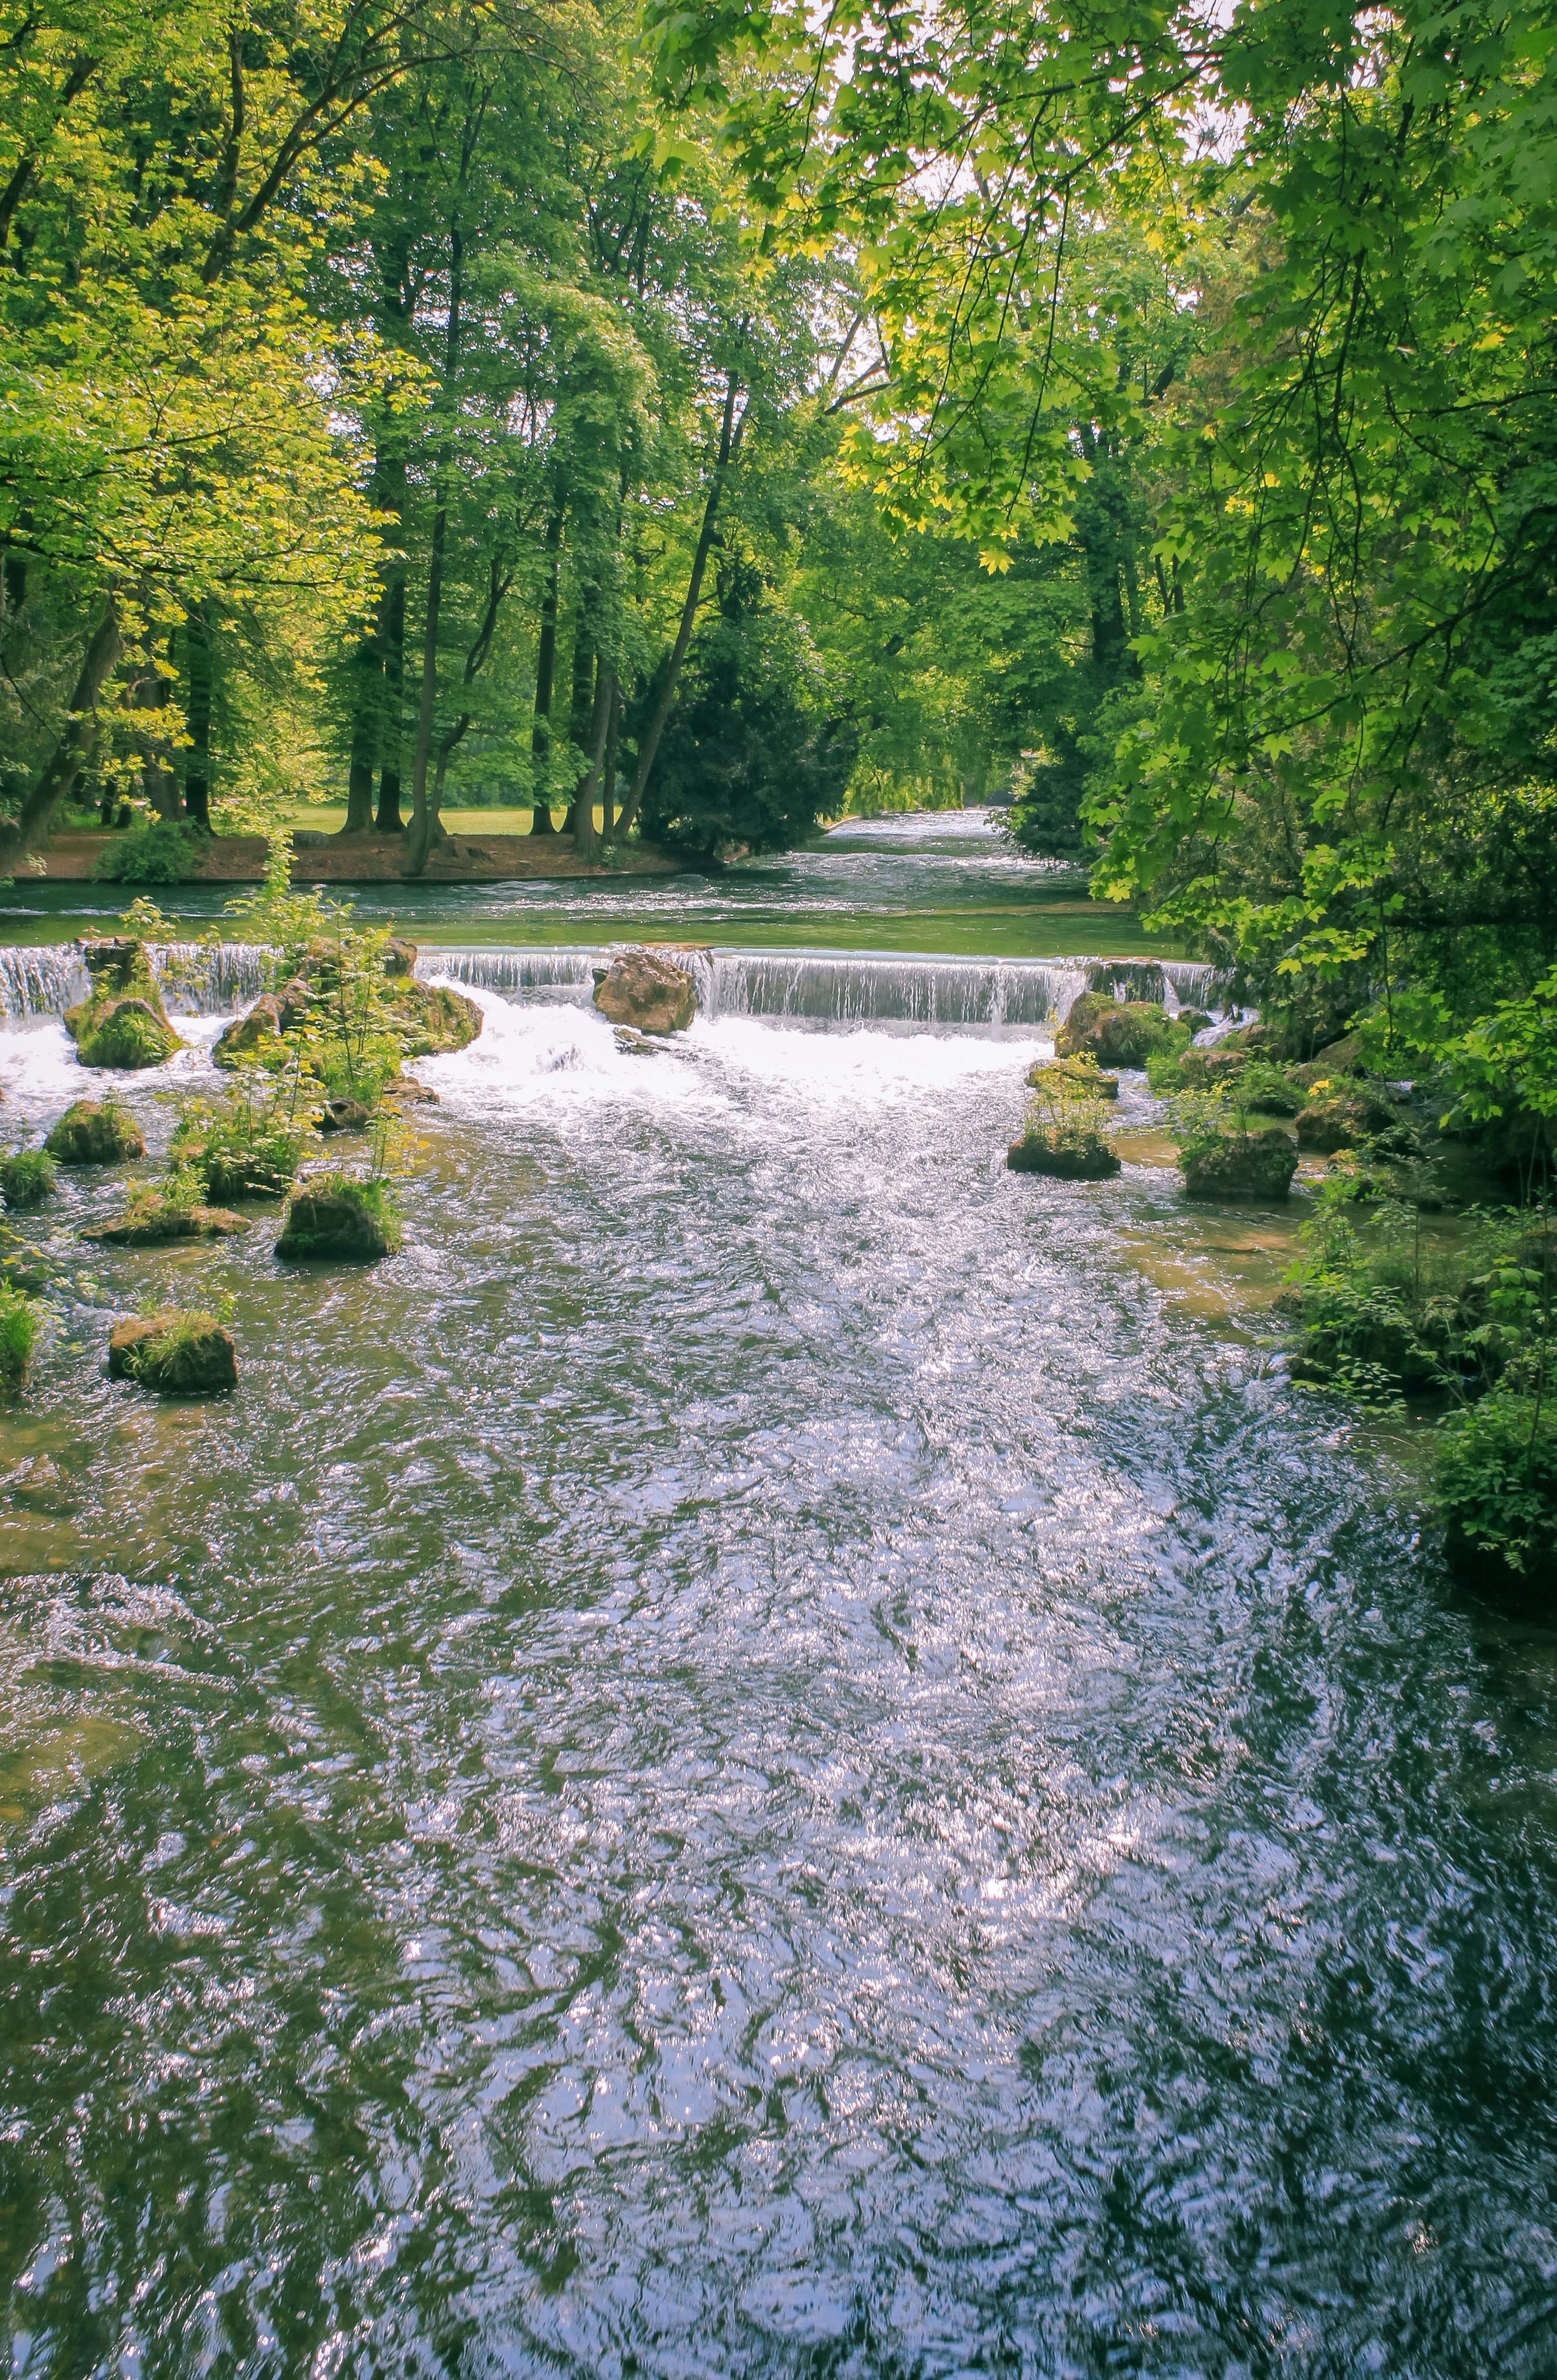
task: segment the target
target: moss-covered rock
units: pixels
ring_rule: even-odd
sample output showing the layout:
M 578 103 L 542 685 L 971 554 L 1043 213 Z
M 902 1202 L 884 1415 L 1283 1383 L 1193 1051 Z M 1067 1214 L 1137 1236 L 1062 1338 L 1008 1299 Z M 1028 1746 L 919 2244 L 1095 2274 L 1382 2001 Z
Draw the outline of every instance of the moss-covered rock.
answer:
M 594 1005 L 614 1025 L 630 1026 L 649 1036 L 664 1037 L 689 1028 L 696 1013 L 696 990 L 690 974 L 669 958 L 651 950 L 634 949 L 618 953 L 595 984 Z
M 373 1110 L 362 1100 L 347 1096 L 326 1099 L 319 1112 L 319 1131 L 325 1135 L 364 1130 L 371 1121 Z
M 411 1057 L 449 1053 L 465 1049 L 480 1034 L 482 1013 L 477 1003 L 446 985 L 425 985 L 412 978 L 392 978 L 389 989 L 392 1006 L 406 1045 L 406 1054 Z
M 184 1240 L 227 1238 L 249 1229 L 248 1220 L 217 1207 L 187 1204 L 156 1197 L 135 1201 L 120 1217 L 105 1224 L 83 1231 L 82 1239 L 105 1245 L 136 1247 L 162 1245 Z
M 1174 1021 L 1194 1036 L 1209 1028 L 1214 1020 L 1209 1013 L 1193 1008 L 1180 1007 Z
M 0 1163 L 0 1194 L 9 1210 L 34 1211 L 57 1193 L 57 1173 L 54 1159 L 44 1150 L 20 1151 Z
M 1011 1171 L 1072 1181 L 1110 1179 L 1121 1171 L 1121 1160 L 1105 1137 L 1088 1129 L 1032 1125 L 1008 1148 L 1007 1164 Z
M 1028 1086 L 1040 1093 L 1061 1099 L 1084 1095 L 1116 1101 L 1120 1090 L 1117 1077 L 1102 1073 L 1098 1067 L 1075 1060 L 1037 1061 L 1025 1076 Z
M 220 1070 L 229 1071 L 262 1061 L 278 1050 L 284 1027 L 279 1005 L 275 996 L 265 993 L 242 1017 L 233 1020 L 224 1029 L 212 1049 L 212 1063 Z
M 1075 1002 L 1056 1039 L 1056 1056 L 1062 1059 L 1089 1055 L 1101 1066 L 1143 1069 L 1150 1055 L 1172 1044 L 1176 1037 L 1162 1007 L 1140 1000 L 1120 1004 L 1101 993 L 1087 992 Z
M 116 1071 L 136 1071 L 162 1064 L 182 1046 L 169 1021 L 142 945 L 133 941 L 83 942 L 82 953 L 92 984 L 88 999 L 67 1011 L 64 1021 L 84 1065 Z
M 1399 1111 L 1386 1097 L 1368 1088 L 1359 1087 L 1332 1092 L 1315 1090 L 1298 1114 L 1296 1125 L 1297 1145 L 1304 1152 L 1329 1155 L 1399 1127 Z
M 121 1322 L 111 1332 L 108 1355 L 108 1374 L 164 1393 L 211 1393 L 232 1390 L 237 1384 L 236 1349 L 229 1332 L 209 1315 L 170 1310 Z
M 393 1254 L 400 1243 L 400 1225 L 383 1184 L 338 1174 L 313 1179 L 293 1194 L 274 1252 L 279 1258 L 323 1258 L 369 1263 Z
M 48 1154 L 64 1166 L 110 1165 L 138 1160 L 145 1156 L 145 1139 L 128 1111 L 114 1100 L 99 1101 L 85 1099 L 74 1102 L 55 1124 L 43 1144 Z
M 1198 1200 L 1229 1199 L 1285 1200 L 1296 1165 L 1296 1149 L 1291 1137 L 1278 1126 L 1258 1133 L 1207 1139 L 1186 1144 L 1179 1155 L 1186 1196 Z

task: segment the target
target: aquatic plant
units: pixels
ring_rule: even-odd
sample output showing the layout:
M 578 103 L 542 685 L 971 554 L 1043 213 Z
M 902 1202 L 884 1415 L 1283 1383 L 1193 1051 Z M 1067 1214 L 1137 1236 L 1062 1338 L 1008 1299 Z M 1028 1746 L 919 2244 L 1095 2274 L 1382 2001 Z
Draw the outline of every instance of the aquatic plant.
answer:
M 8 1281 L 0 1281 L 0 1380 L 15 1389 L 25 1385 L 40 1327 L 40 1312 L 30 1297 Z
M 56 1193 L 58 1172 L 54 1160 L 44 1149 L 17 1152 L 0 1165 L 0 1192 L 8 1208 L 26 1211 L 37 1209 Z

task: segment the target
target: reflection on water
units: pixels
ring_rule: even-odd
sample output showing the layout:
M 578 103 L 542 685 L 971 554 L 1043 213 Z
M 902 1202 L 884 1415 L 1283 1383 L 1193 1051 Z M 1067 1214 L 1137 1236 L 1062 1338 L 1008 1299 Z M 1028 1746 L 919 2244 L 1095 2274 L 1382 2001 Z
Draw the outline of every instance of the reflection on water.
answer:
M 468 1051 L 420 1069 L 435 1086 L 401 1256 L 374 1272 L 278 1269 L 272 1221 L 213 1252 L 80 1251 L 69 1234 L 116 1194 L 83 1178 L 44 1224 L 77 1281 L 3 1465 L 51 1453 L 68 1510 L 7 1509 L 0 1665 L 11 1746 L 0 1773 L 3 2252 L 18 2374 L 943 2376 L 946 2374 L 1546 2374 L 1557 2358 L 1551 1994 L 1553 1684 L 1548 1639 L 1495 1631 L 1454 1606 L 1406 1511 L 1355 1464 L 1326 1405 L 1295 1400 L 1259 1354 L 1186 1321 L 1113 1247 L 1183 1211 L 1163 1168 L 1071 1187 L 1003 1171 L 1039 1037 L 799 1031 L 729 1016 L 650 1059 L 625 1056 L 591 1012 L 480 993 L 489 1027 Z M 240 1392 L 213 1404 L 158 1402 L 100 1375 L 111 1312 L 228 1292 L 243 1359 Z M 81 1084 L 56 1024 L 40 1021 L 0 1043 L 7 1114 L 43 1121 Z M 172 1121 L 155 1085 L 132 1093 L 161 1144 Z
M 1020 856 L 1000 832 L 998 813 L 979 810 L 844 823 L 810 850 L 745 863 L 713 875 L 456 886 L 382 885 L 332 888 L 367 922 L 394 918 L 425 941 L 449 944 L 589 942 L 685 936 L 709 943 L 1045 955 L 1081 950 L 1125 955 L 1150 942 L 1128 913 L 1088 902 L 1079 875 Z M 101 928 L 124 907 L 128 892 L 116 888 L 26 883 L 0 905 L 0 927 L 16 941 L 40 941 Z M 169 917 L 205 921 L 219 915 L 233 887 L 183 887 L 157 892 Z

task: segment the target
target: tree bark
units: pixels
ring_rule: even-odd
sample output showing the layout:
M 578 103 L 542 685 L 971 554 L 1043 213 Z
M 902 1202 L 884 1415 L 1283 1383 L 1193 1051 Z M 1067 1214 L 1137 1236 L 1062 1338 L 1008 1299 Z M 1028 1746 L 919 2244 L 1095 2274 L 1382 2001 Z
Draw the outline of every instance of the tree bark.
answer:
M 396 560 L 385 565 L 380 643 L 383 686 L 380 721 L 380 789 L 375 828 L 380 834 L 397 834 L 402 831 L 400 763 L 403 729 L 406 587 L 407 565 L 403 550 Z M 404 454 L 392 454 L 383 459 L 384 510 L 395 516 L 400 546 L 404 546 L 407 479 Z
M 614 702 L 614 676 L 602 661 L 597 672 L 590 735 L 590 766 L 578 790 L 573 806 L 575 849 L 579 858 L 593 859 L 597 848 L 593 815 L 597 787 L 602 776 Z
M 624 839 L 637 820 L 661 739 L 674 704 L 679 674 L 690 641 L 720 503 L 728 471 L 736 457 L 747 416 L 736 426 L 734 414 L 739 386 L 733 370 L 728 379 L 716 465 L 709 490 L 682 613 L 664 681 L 641 742 L 633 781 L 617 826 L 617 834 Z
M 622 706 L 620 684 L 614 670 L 611 674 L 611 694 L 607 736 L 602 769 L 601 790 L 603 838 L 608 843 L 613 840 L 616 769 Z
M 405 869 L 411 877 L 422 874 L 432 840 L 441 834 L 434 806 L 429 804 L 428 775 L 437 690 L 439 626 L 447 525 L 447 479 L 452 461 L 452 430 L 444 434 L 434 469 L 434 511 L 430 549 L 420 692 L 413 769 L 413 808 Z M 444 400 L 454 404 L 462 330 L 463 237 L 457 219 L 450 226 L 450 276 L 444 379 Z M 446 748 L 440 760 L 436 796 L 440 803 Z
M 564 505 L 559 499 L 549 516 L 545 541 L 548 557 L 548 573 L 541 603 L 532 736 L 532 756 L 542 762 L 549 757 L 551 743 L 551 713 L 553 692 L 557 617 L 560 579 L 560 551 L 564 522 Z M 531 834 L 550 834 L 555 832 L 549 807 L 542 799 L 532 807 Z
M 73 690 L 67 722 L 54 750 L 24 799 L 17 820 L 0 827 L 0 871 L 13 870 L 17 860 L 30 852 L 46 832 L 56 809 L 74 786 L 91 745 L 102 691 L 123 650 L 116 603 L 111 597 L 91 640 Z
M 213 659 L 209 621 L 198 604 L 189 612 L 186 635 L 188 696 L 187 719 L 191 746 L 185 763 L 184 808 L 189 821 L 210 832 L 211 727 L 213 678 Z

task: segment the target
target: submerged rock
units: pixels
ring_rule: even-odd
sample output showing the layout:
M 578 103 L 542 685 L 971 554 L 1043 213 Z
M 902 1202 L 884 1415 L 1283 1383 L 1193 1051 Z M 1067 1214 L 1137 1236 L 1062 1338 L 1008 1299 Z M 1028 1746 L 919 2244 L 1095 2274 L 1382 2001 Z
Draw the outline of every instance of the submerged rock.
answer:
M 319 1179 L 293 1193 L 274 1253 L 279 1258 L 319 1257 L 370 1263 L 393 1254 L 400 1244 L 400 1227 L 381 1184 L 339 1175 Z
M 145 1157 L 145 1143 L 141 1132 L 128 1111 L 114 1100 L 83 1100 L 75 1101 L 55 1125 L 43 1145 L 48 1154 L 65 1166 L 107 1165 L 131 1161 Z
M 52 1458 L 45 1453 L 40 1453 L 24 1462 L 3 1482 L 11 1500 L 28 1509 L 46 1512 L 55 1512 L 67 1509 L 68 1494 L 66 1480 Z
M 325 1099 L 319 1116 L 319 1131 L 325 1135 L 362 1130 L 371 1122 L 372 1109 L 359 1099 L 343 1096 Z
M 619 953 L 595 985 L 594 1002 L 598 1010 L 614 1024 L 634 1028 L 642 1034 L 663 1038 L 689 1027 L 696 1013 L 696 990 L 690 974 L 670 959 L 642 948 Z
M 242 1016 L 226 1025 L 212 1049 L 212 1063 L 219 1069 L 231 1070 L 274 1051 L 283 1032 L 283 1020 L 275 996 L 266 993 Z
M 631 1026 L 618 1026 L 614 1036 L 615 1046 L 626 1054 L 653 1058 L 663 1053 L 660 1044 Z
M 1180 1155 L 1186 1196 L 1198 1199 L 1247 1198 L 1264 1200 L 1286 1200 L 1298 1159 L 1293 1139 L 1279 1127 L 1273 1126 L 1259 1133 L 1188 1145 Z
M 147 1318 L 139 1318 L 115 1325 L 109 1340 L 108 1368 L 110 1378 L 126 1378 L 164 1393 L 209 1393 L 230 1390 L 237 1385 L 236 1348 L 229 1333 L 210 1316 L 165 1310 Z
M 1111 1178 L 1120 1172 L 1122 1160 L 1103 1136 L 1083 1130 L 1034 1126 L 1008 1148 L 1007 1163 L 1010 1170 L 1066 1180 L 1099 1180 Z
M 112 1245 L 148 1246 L 191 1239 L 210 1239 L 232 1236 L 249 1228 L 248 1220 L 221 1208 L 202 1205 L 187 1206 L 159 1199 L 138 1205 L 112 1222 L 81 1232 L 83 1240 Z
M 1028 1073 L 1025 1080 L 1031 1088 L 1058 1098 L 1089 1096 L 1116 1101 L 1119 1092 L 1119 1079 L 1076 1059 L 1058 1059 L 1051 1061 L 1037 1061 Z

